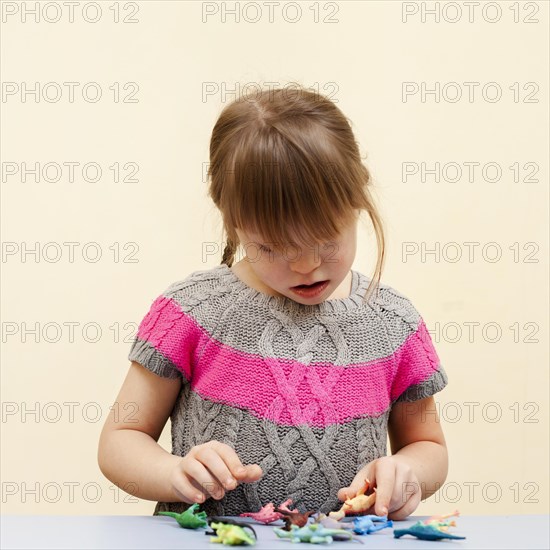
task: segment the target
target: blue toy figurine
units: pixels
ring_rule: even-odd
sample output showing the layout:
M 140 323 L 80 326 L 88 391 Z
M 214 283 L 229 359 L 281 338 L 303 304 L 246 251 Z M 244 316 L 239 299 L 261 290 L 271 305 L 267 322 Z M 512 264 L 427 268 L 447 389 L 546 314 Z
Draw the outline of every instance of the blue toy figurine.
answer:
M 354 526 L 353 531 L 357 534 L 361 535 L 368 534 L 378 531 L 385 528 L 394 526 L 392 520 L 387 520 L 387 516 L 365 515 L 354 518 Z M 380 524 L 376 525 L 375 522 L 380 522 Z
M 394 537 L 399 538 L 404 535 L 408 534 L 422 540 L 458 539 L 464 539 L 467 537 L 453 535 L 447 532 L 450 526 L 456 526 L 456 522 L 448 520 L 448 518 L 459 515 L 458 509 L 453 513 L 442 516 L 432 516 L 426 520 L 417 522 L 408 528 L 404 529 L 394 529 Z

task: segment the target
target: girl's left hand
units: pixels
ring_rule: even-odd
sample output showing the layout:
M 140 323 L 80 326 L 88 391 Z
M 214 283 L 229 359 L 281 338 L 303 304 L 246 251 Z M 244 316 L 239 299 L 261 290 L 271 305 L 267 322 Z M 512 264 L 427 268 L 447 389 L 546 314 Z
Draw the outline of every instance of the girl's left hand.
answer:
M 421 500 L 421 493 L 419 481 L 411 466 L 397 455 L 378 458 L 361 469 L 349 487 L 342 488 L 338 493 L 338 498 L 343 501 L 353 497 L 365 485 L 365 479 L 369 480 L 371 488 L 376 485 L 376 500 L 374 506 L 363 513 L 383 516 L 388 515 L 388 519 L 397 520 L 404 519 L 415 511 Z

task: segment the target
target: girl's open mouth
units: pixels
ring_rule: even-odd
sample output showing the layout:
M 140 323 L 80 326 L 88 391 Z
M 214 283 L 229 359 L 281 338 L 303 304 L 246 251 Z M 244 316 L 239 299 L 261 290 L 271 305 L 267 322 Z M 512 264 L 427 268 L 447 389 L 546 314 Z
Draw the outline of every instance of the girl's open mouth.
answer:
M 320 294 L 325 290 L 330 281 L 326 280 L 315 283 L 311 285 L 302 285 L 291 287 L 291 290 L 301 296 L 310 298 L 316 296 Z

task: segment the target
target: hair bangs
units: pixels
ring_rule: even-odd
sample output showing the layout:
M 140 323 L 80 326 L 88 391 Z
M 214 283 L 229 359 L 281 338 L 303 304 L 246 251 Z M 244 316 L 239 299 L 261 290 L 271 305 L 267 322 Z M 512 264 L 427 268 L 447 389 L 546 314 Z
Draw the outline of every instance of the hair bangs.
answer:
M 355 210 L 350 198 L 339 185 L 339 178 L 353 176 L 343 173 L 342 163 L 330 147 L 306 149 L 305 144 L 288 138 L 280 129 L 266 125 L 256 132 L 249 134 L 249 142 L 237 147 L 228 172 L 232 181 L 227 183 L 233 195 L 240 199 L 232 201 L 227 213 L 228 220 L 233 226 L 255 234 L 260 238 L 276 247 L 292 243 L 311 245 L 335 238 L 341 227 L 351 220 Z

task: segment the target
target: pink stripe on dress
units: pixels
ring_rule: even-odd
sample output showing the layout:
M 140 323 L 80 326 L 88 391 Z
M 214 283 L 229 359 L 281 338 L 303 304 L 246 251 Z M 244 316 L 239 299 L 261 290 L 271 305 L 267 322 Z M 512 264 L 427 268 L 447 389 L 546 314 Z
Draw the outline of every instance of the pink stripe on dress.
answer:
M 265 418 L 278 424 L 295 426 L 301 424 L 321 427 L 367 416 L 379 416 L 409 386 L 425 381 L 438 370 L 439 360 L 422 319 L 419 324 L 417 331 L 409 336 L 402 346 L 388 357 L 342 367 L 327 363 L 312 363 L 308 365 L 290 359 L 265 357 L 240 351 L 215 340 L 171 299 L 160 296 L 154 303 L 138 329 L 138 338 L 147 341 L 177 366 L 190 382 L 192 389 L 204 398 L 247 410 L 259 418 Z

